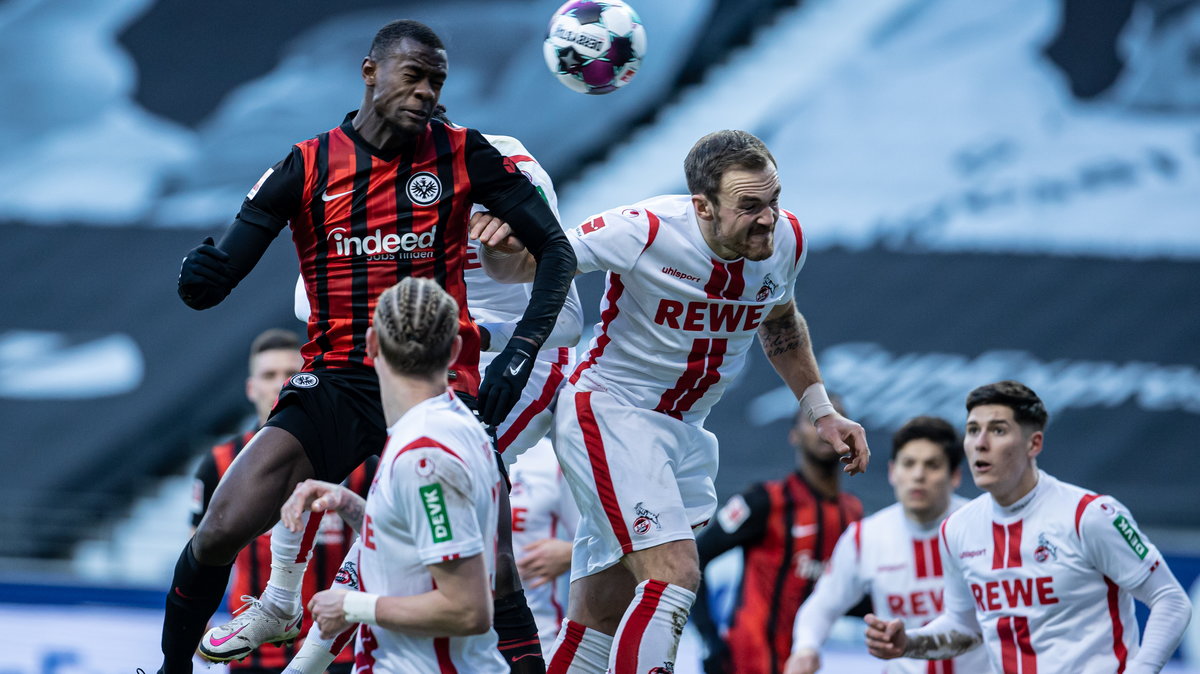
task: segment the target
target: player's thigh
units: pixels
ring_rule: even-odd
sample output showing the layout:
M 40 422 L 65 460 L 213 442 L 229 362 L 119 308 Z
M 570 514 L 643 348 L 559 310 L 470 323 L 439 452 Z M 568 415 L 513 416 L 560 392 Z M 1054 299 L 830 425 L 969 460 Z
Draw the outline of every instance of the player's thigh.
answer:
M 259 431 L 243 449 L 222 477 L 204 516 L 197 529 L 193 544 L 193 552 L 200 562 L 212 564 L 229 563 L 241 548 L 273 525 L 279 519 L 279 509 L 298 483 L 313 476 L 313 470 L 299 441 L 287 431 L 273 427 L 265 427 Z
M 609 635 L 615 635 L 621 619 L 632 602 L 636 585 L 636 580 L 629 570 L 618 564 L 595 574 L 574 581 L 570 584 L 567 617 L 572 621 L 600 631 Z
M 580 513 L 573 556 L 572 580 L 593 574 L 617 563 L 624 555 L 675 540 L 693 539 L 688 509 L 679 491 L 670 448 L 680 441 L 680 422 L 655 412 L 622 404 L 604 392 L 579 392 L 568 385 L 560 396 L 556 416 L 555 451 Z

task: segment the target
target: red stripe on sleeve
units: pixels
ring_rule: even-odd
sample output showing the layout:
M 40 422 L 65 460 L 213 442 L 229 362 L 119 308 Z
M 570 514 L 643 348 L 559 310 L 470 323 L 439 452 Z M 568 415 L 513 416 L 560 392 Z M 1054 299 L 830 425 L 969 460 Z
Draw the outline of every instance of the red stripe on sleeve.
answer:
M 795 215 L 788 211 L 780 209 L 783 214 L 784 214 L 791 225 L 796 239 L 796 244 L 794 264 L 798 264 L 803 252 L 803 248 L 804 242 L 802 230 L 798 219 Z
M 1091 502 L 1100 497 L 1098 494 L 1087 494 L 1081 498 L 1077 506 L 1075 514 L 1075 530 L 1078 537 L 1080 534 L 1080 525 L 1081 519 L 1087 507 Z
M 1119 588 L 1112 580 L 1105 576 L 1104 580 L 1107 587 L 1107 603 L 1112 626 L 1113 642 L 1113 651 L 1118 663 L 1117 673 L 1122 674 L 1125 669 L 1128 652 L 1123 640 L 1123 624 L 1121 620 L 1119 602 Z
M 647 211 L 646 213 L 649 225 L 649 231 L 647 241 L 643 249 L 644 253 L 653 243 L 659 231 L 660 221 L 658 217 L 651 212 Z

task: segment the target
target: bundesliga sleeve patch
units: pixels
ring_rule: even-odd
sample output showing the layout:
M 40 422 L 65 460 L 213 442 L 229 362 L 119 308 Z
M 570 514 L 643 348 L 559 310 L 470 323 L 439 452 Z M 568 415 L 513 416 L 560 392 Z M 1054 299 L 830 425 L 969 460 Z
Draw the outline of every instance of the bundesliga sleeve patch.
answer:
M 730 498 L 722 508 L 717 512 L 717 521 L 721 528 L 727 533 L 731 534 L 737 531 L 740 527 L 748 518 L 750 514 L 750 509 L 742 496 L 739 494 Z
M 442 543 L 452 540 L 453 536 L 443 494 L 441 483 L 434 483 L 418 488 L 430 526 L 434 543 Z
M 252 200 L 265 182 L 273 173 L 273 168 L 268 168 L 246 195 L 246 199 Z
M 1113 522 L 1114 526 L 1122 536 L 1127 544 L 1140 559 L 1144 560 L 1148 552 L 1148 548 L 1141 538 L 1137 531 L 1133 526 L 1123 515 L 1119 515 Z

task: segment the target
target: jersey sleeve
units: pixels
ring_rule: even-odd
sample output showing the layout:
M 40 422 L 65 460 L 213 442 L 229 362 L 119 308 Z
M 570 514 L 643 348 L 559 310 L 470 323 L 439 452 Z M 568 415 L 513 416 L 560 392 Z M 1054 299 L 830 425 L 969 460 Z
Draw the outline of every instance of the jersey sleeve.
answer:
M 819 579 L 812 594 L 802 604 L 797 614 L 794 629 L 793 651 L 803 648 L 819 649 L 827 637 L 834 621 L 844 614 L 862 599 L 868 588 L 861 574 L 859 539 L 862 522 L 854 522 L 840 536 L 825 572 Z
M 978 632 L 978 625 L 975 610 L 975 605 L 959 564 L 959 548 L 950 525 L 951 518 L 949 517 L 942 523 L 939 535 L 939 541 L 943 572 L 944 587 L 943 592 L 944 604 L 944 613 L 956 616 L 956 621 L 961 624 L 974 625 Z
M 587 222 L 567 230 L 567 236 L 575 252 L 579 273 L 604 270 L 624 274 L 630 271 L 647 246 L 650 238 L 652 216 L 642 209 L 625 209 L 608 211 L 592 217 Z
M 1101 573 L 1123 588 L 1136 587 L 1146 580 L 1155 566 L 1161 561 L 1161 555 L 1154 545 L 1141 533 L 1134 518 L 1120 502 L 1108 496 L 1100 496 L 1082 506 L 1083 510 L 1078 521 L 1078 532 L 1085 555 Z
M 191 513 L 191 522 L 193 527 L 197 527 L 205 514 L 208 506 L 219 481 L 219 477 L 215 458 L 213 452 L 209 450 L 202 458 L 194 476 Z
M 393 496 L 398 506 L 403 525 L 408 531 L 422 563 L 427 566 L 482 553 L 484 541 L 476 513 L 479 506 L 472 498 L 472 477 L 465 463 L 441 448 L 413 448 L 398 456 L 392 467 L 392 484 L 396 492 Z
M 304 177 L 304 160 L 299 147 L 293 147 L 290 153 L 265 172 L 247 194 L 237 217 L 241 221 L 268 230 L 272 235 L 277 234 L 300 212 L 303 198 Z
M 783 209 L 781 213 L 781 220 L 780 227 L 787 226 L 791 234 L 790 239 L 793 243 L 791 250 L 793 257 L 793 266 L 787 280 L 785 292 L 778 304 L 785 304 L 794 300 L 795 296 L 795 285 L 800 271 L 805 264 L 808 248 L 806 235 L 795 215 Z
M 466 129 L 465 152 L 467 173 L 470 180 L 472 202 L 481 205 L 491 212 L 504 213 L 515 204 L 528 197 L 533 187 L 530 181 L 522 174 L 515 161 L 506 157 L 479 132 L 473 129 Z

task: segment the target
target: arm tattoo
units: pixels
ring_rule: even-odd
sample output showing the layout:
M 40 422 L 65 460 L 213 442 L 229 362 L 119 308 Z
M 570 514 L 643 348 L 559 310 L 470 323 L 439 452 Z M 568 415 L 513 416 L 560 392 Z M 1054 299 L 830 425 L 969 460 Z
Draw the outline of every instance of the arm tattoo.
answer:
M 957 656 L 969 650 L 977 645 L 983 640 L 979 637 L 955 631 L 951 631 L 943 633 L 928 635 L 910 635 L 903 656 L 924 659 L 942 659 Z
M 777 318 L 765 320 L 759 328 L 758 332 L 764 351 L 769 359 L 797 350 L 807 350 L 811 348 L 806 322 L 798 312 L 793 311 Z
M 338 509 L 338 514 L 343 520 L 348 525 L 357 533 L 361 533 L 363 523 L 365 515 L 365 501 L 355 494 L 356 498 L 352 499 L 349 503 Z

